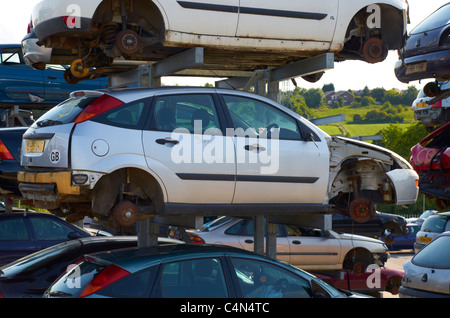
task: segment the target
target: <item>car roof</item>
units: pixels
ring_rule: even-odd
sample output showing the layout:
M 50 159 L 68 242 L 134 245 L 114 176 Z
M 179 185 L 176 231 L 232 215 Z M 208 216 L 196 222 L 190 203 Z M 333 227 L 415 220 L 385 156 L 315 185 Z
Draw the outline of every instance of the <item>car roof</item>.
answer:
M 203 255 L 207 256 L 212 254 L 237 253 L 242 255 L 262 257 L 252 252 L 230 246 L 210 244 L 168 244 L 151 247 L 139 248 L 140 247 L 119 249 L 107 252 L 100 252 L 87 255 L 86 258 L 89 261 L 102 264 L 107 263 L 107 264 L 112 263 L 122 267 L 128 271 L 133 272 L 160 262 L 164 259 L 169 258 L 173 258 L 173 259 L 189 257 L 189 256 L 196 257 Z

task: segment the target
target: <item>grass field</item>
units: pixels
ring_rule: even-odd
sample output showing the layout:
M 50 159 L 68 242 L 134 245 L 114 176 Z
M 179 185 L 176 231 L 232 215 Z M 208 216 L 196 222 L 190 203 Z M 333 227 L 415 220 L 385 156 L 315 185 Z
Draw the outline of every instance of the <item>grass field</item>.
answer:
M 357 136 L 365 136 L 376 135 L 381 130 L 389 125 L 389 123 L 378 123 L 374 124 L 370 123 L 364 124 L 365 123 L 357 124 L 353 124 L 353 116 L 356 114 L 360 114 L 363 118 L 367 112 L 377 109 L 381 109 L 381 105 L 371 105 L 364 107 L 354 107 L 346 106 L 333 109 L 328 107 L 317 109 L 311 109 L 314 118 L 343 114 L 345 114 L 345 122 L 343 122 L 325 125 L 321 125 L 320 128 L 331 135 L 344 135 L 352 137 Z M 404 122 L 396 124 L 402 127 L 406 127 L 414 123 L 414 114 L 410 107 L 403 107 L 399 115 L 404 118 Z

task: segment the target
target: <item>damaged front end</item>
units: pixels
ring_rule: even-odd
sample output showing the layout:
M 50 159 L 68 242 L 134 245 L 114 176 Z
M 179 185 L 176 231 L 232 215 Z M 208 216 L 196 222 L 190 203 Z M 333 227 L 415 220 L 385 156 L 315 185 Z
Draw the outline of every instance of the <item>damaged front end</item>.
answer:
M 330 201 L 341 213 L 350 216 L 355 222 L 362 223 L 369 221 L 376 213 L 376 204 L 384 204 L 407 205 L 415 203 L 418 195 L 418 176 L 406 160 L 394 153 L 381 147 L 351 139 L 339 137 L 332 137 L 329 145 L 331 154 L 330 161 L 330 179 L 328 193 Z

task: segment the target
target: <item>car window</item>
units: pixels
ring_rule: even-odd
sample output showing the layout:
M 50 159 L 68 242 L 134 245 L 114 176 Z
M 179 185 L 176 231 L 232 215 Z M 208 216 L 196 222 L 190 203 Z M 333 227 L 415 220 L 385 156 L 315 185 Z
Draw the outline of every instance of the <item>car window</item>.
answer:
M 309 227 L 295 226 L 286 225 L 288 236 L 293 236 L 314 237 L 326 237 L 325 232 L 320 229 L 312 228 Z
M 25 65 L 25 64 L 22 57 L 21 48 L 3 48 L 1 52 L 1 64 L 10 65 L 18 65 L 22 64 Z
M 309 283 L 303 278 L 292 273 L 281 267 L 261 261 L 239 258 L 231 258 L 237 278 L 243 294 L 245 298 L 310 298 L 312 294 Z
M 421 231 L 426 232 L 442 233 L 444 231 L 446 224 L 447 220 L 447 216 L 434 215 L 427 218 L 422 225 L 421 230 Z
M 204 258 L 200 259 L 196 259 L 173 262 L 165 264 L 162 271 L 161 280 L 162 296 L 168 298 L 223 298 L 228 297 L 228 294 L 223 271 L 220 259 L 216 258 Z
M 418 26 L 411 31 L 411 34 L 416 34 L 421 33 L 445 26 L 445 25 L 449 24 L 450 20 L 450 5 L 445 5 L 433 13 L 419 24 Z
M 25 222 L 22 218 L 6 218 L 1 220 L 0 221 L 0 240 L 29 240 L 29 236 Z
M 51 219 L 47 218 L 38 218 L 32 217 L 30 220 L 37 238 L 39 240 L 68 240 L 68 233 L 74 232 L 74 229 L 56 220 Z
M 156 99 L 153 115 L 151 128 L 163 131 L 172 131 L 176 129 L 182 129 L 192 133 L 203 133 L 206 131 L 210 132 L 220 130 L 219 121 L 216 107 L 212 96 L 205 94 L 182 94 L 178 95 L 162 96 Z
M 34 123 L 32 127 L 40 126 L 38 127 L 48 126 L 71 123 L 75 121 L 75 120 L 81 112 L 95 100 L 100 96 L 83 96 L 81 97 L 76 97 L 70 98 L 64 101 L 51 109 L 39 118 L 39 120 Z
M 149 297 L 151 287 L 156 277 L 157 273 L 158 266 L 153 266 L 149 268 L 141 271 L 128 276 L 98 291 L 97 294 L 99 295 L 116 298 L 145 298 Z
M 277 132 L 280 139 L 285 139 L 300 140 L 301 138 L 299 129 L 296 120 L 281 111 L 270 105 L 257 100 L 239 96 L 223 95 L 225 101 L 233 122 L 237 134 L 252 137 L 275 137 L 274 133 Z
M 448 253 L 448 249 L 450 245 L 450 236 L 440 236 L 430 243 L 423 249 L 412 258 L 412 263 L 418 266 L 433 268 L 450 268 L 450 253 Z
M 241 220 L 241 221 L 228 228 L 224 233 L 228 235 L 237 235 L 250 236 L 254 236 L 254 228 L 253 221 L 249 220 Z M 280 225 L 278 225 L 277 230 L 277 236 L 279 237 L 284 236 L 283 233 L 282 229 Z M 265 231 L 266 233 L 266 229 L 264 229 Z
M 141 129 L 145 120 L 145 111 L 144 113 L 145 105 L 145 101 L 138 101 L 115 108 L 113 110 L 97 116 L 90 120 L 101 123 L 113 126 L 131 129 Z

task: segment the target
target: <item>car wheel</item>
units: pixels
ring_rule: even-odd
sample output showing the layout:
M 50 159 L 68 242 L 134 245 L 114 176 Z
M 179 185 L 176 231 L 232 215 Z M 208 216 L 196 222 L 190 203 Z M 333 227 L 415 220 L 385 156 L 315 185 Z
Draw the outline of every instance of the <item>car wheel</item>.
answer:
M 114 208 L 112 214 L 114 219 L 117 223 L 118 225 L 126 227 L 130 226 L 134 224 L 138 221 L 139 217 L 139 211 L 137 206 L 131 202 L 129 201 L 122 201 L 117 204 Z
M 401 285 L 401 279 L 403 279 L 399 276 L 395 276 L 395 277 L 390 278 L 387 283 L 385 288 L 386 290 L 387 291 L 394 295 L 397 295 L 400 287 Z
M 349 215 L 355 222 L 360 223 L 364 223 L 370 220 L 374 217 L 376 213 L 375 204 L 370 200 L 366 198 L 357 198 L 352 201 L 350 205 L 349 211 Z
M 372 262 L 373 257 L 369 251 L 362 249 L 356 249 L 349 252 L 346 256 L 343 263 L 343 269 L 353 272 L 357 276 L 361 275 L 365 272 L 367 268 Z

